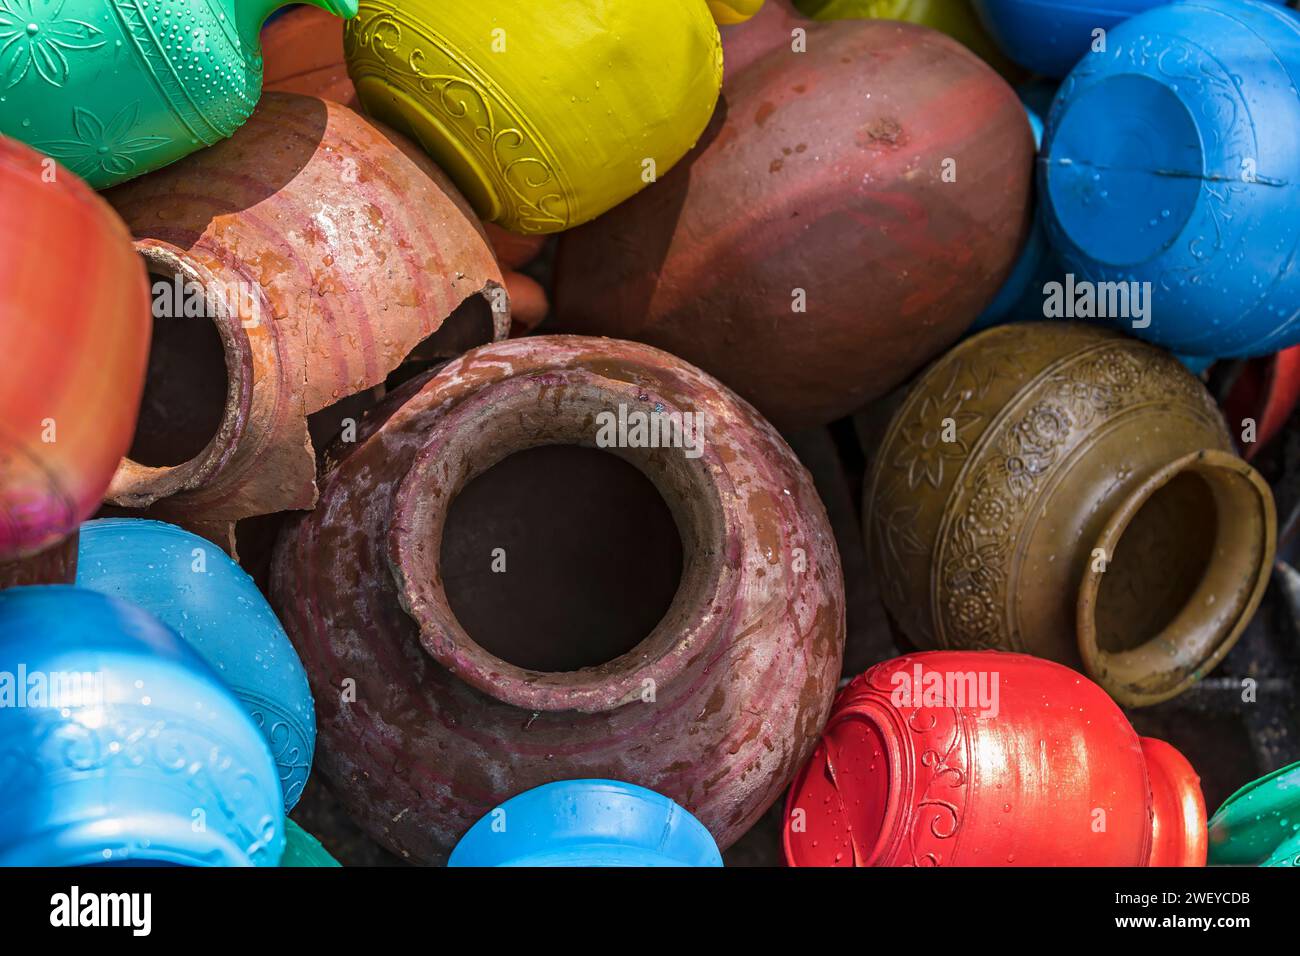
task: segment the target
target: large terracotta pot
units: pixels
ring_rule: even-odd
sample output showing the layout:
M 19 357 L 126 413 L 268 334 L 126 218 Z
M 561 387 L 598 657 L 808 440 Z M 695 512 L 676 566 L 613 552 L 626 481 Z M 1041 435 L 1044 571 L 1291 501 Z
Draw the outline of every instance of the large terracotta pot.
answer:
M 599 339 L 541 336 L 478 348 L 395 394 L 369 419 L 358 440 L 324 476 L 318 509 L 292 519 L 278 543 L 272 578 L 272 601 L 304 661 L 316 700 L 320 740 L 317 762 L 358 821 L 377 839 L 410 860 L 440 861 L 473 822 L 513 794 L 558 779 L 607 778 L 649 787 L 698 816 L 723 848 L 738 838 L 776 798 L 814 746 L 838 679 L 845 631 L 841 569 L 831 530 L 809 476 L 770 425 L 718 383 L 674 357 L 642 345 Z M 705 442 L 693 448 L 597 447 L 619 411 L 704 414 Z
M 722 55 L 716 25 L 702 0 L 570 0 L 564 4 L 487 0 L 471 4 L 449 4 L 433 0 L 361 0 L 359 17 L 349 25 L 344 38 L 349 71 L 366 111 L 417 139 L 457 183 L 483 218 L 522 233 L 559 232 L 599 215 L 665 173 L 694 145 L 714 108 L 722 77 Z
M 768 0 L 751 19 L 735 24 L 722 25 L 719 30 L 724 54 L 724 93 L 742 72 L 769 53 L 780 47 L 793 54 L 798 30 L 805 30 L 812 25 L 810 20 L 797 10 L 790 0 Z
M 316 459 L 308 432 L 308 416 L 377 385 L 413 351 L 446 356 L 507 334 L 510 316 L 498 266 L 476 220 L 450 183 L 414 146 L 395 133 L 337 104 L 294 94 L 268 93 L 246 126 L 224 143 L 107 194 L 133 231 L 155 286 L 155 327 L 150 373 L 135 444 L 113 480 L 109 498 L 117 505 L 142 509 L 225 542 L 230 521 L 314 504 Z
M 886 607 L 918 648 L 997 648 L 1027 652 L 1082 668 L 1121 704 L 1140 706 L 1172 698 L 1214 668 L 1237 640 L 1264 595 L 1275 546 L 1274 496 L 1258 473 L 1235 455 L 1219 411 L 1203 386 L 1167 352 L 1093 325 L 1026 323 L 993 329 L 966 340 L 926 370 L 898 409 L 881 444 L 866 491 L 866 533 Z
M 20 144 L 0 137 L 0 388 L 0 563 L 33 557 L 58 546 L 100 503 L 116 466 L 129 446 L 143 386 L 150 330 L 148 287 L 145 272 L 133 251 L 129 233 L 112 209 L 66 169 Z M 6 574 L 11 583 L 41 581 Z
M 784 844 L 787 863 L 798 866 L 1204 866 L 1206 858 L 1206 813 L 1196 773 L 1178 751 L 1162 741 L 1139 737 L 1121 711 L 1098 686 L 1061 665 L 1020 654 L 948 651 L 908 655 L 877 665 L 852 681 L 839 695 L 821 743 L 792 786 L 786 805 Z
M 887 609 L 917 648 L 1016 649 L 1082 668 L 1123 705 L 1140 706 L 1172 698 L 1214 668 L 1233 645 L 1258 606 L 1267 583 L 1275 546 L 1275 514 L 1272 494 L 1260 475 L 1235 455 L 1221 416 L 1202 384 L 1165 351 L 1097 327 L 1061 323 L 1026 323 L 995 328 L 968 339 L 931 366 L 913 387 L 887 429 L 866 489 L 865 522 L 869 550 Z
M 355 88 L 348 76 L 343 47 L 344 22 L 320 8 L 303 6 L 289 10 L 267 25 L 261 35 L 266 90 L 289 92 L 315 96 L 359 109 Z
M 635 339 L 673 352 L 717 376 L 784 428 L 829 422 L 891 389 L 956 338 L 995 296 L 1028 233 L 1034 140 L 1015 92 L 974 55 L 941 33 L 903 23 L 873 20 L 807 25 L 808 54 L 795 54 L 780 44 L 728 83 L 724 104 L 698 153 L 651 188 L 590 225 L 561 237 L 555 310 L 564 330 Z M 845 89 L 871 90 L 872 96 L 844 96 Z
M 114 0 L 8 0 L 0 5 L 0 87 L 0 132 L 20 139 L 61 161 L 96 188 L 106 188 L 163 166 L 232 135 L 249 117 L 260 96 L 262 79 L 259 31 L 269 15 L 290 0 Z M 309 0 L 332 14 L 348 17 L 356 14 L 356 0 Z

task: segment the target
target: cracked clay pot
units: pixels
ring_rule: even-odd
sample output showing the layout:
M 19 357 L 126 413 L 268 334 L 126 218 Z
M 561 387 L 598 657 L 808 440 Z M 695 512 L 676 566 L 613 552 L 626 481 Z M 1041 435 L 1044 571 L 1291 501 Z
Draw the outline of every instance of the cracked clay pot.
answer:
M 146 273 L 133 251 L 129 232 L 108 204 L 65 168 L 16 142 L 0 137 L 0 384 L 0 586 L 72 580 L 67 558 L 75 559 L 76 544 L 66 540 L 100 504 L 115 469 L 130 444 L 145 376 L 150 323 Z
M 1077 323 L 1022 323 L 984 331 L 951 350 L 920 377 L 892 419 L 867 484 L 864 508 L 869 551 L 887 609 L 907 637 L 920 649 L 1000 649 L 1026 652 L 1082 669 L 1125 707 L 1154 704 L 1177 695 L 1214 668 L 1237 640 L 1262 599 L 1274 555 L 1276 534 L 1273 495 L 1260 475 L 1236 455 L 1221 416 L 1204 386 L 1167 352 L 1117 333 Z
M 837 698 L 820 745 L 796 779 L 787 798 L 783 836 L 786 861 L 795 866 L 1205 866 L 1207 850 L 1206 813 L 1198 776 L 1180 752 L 1162 740 L 1139 737 L 1119 707 L 1096 684 L 1057 664 L 1017 653 L 945 651 L 908 655 L 876 665 L 850 683 Z
M 396 392 L 364 422 L 357 440 L 323 476 L 319 508 L 291 519 L 276 548 L 271 598 L 309 673 L 318 713 L 318 765 L 359 823 L 378 840 L 412 862 L 440 862 L 475 821 L 514 794 L 560 779 L 609 778 L 656 790 L 696 816 L 725 849 L 758 820 L 811 752 L 829 708 L 841 667 L 845 624 L 841 568 L 831 529 L 808 474 L 770 425 L 717 382 L 673 356 L 641 345 L 595 338 L 540 336 L 480 347 Z M 648 414 L 699 424 L 704 441 L 649 448 L 635 421 Z
M 308 417 L 383 382 L 413 352 L 442 358 L 507 335 L 510 313 L 493 253 L 464 200 L 425 156 L 398 134 L 337 104 L 296 94 L 268 93 L 249 122 L 228 141 L 106 194 L 131 228 L 153 285 L 155 327 L 143 405 L 134 443 L 109 488 L 111 503 L 183 525 L 229 547 L 230 523 L 246 517 L 314 506 L 316 457 L 308 431 Z
M 738 48 L 751 53 L 769 44 L 767 54 L 729 76 L 722 102 L 696 151 L 656 183 L 596 221 L 561 237 L 556 284 L 557 329 L 638 340 L 672 352 L 715 375 L 784 429 L 830 422 L 890 390 L 955 340 L 996 296 L 1028 234 L 1035 143 L 1016 92 L 976 56 L 944 34 L 911 24 L 879 20 L 800 24 L 817 56 L 793 52 L 777 11 L 735 29 Z M 871 95 L 843 96 L 845 89 L 868 90 Z

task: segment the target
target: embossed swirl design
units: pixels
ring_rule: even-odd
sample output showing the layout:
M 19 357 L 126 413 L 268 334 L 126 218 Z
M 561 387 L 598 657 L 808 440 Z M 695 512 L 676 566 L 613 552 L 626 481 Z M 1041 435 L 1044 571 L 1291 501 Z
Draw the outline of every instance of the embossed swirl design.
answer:
M 573 219 L 573 192 L 564 182 L 554 155 L 537 131 L 526 122 L 507 96 L 476 69 L 471 59 L 426 25 L 405 18 L 397 10 L 374 4 L 380 9 L 363 13 L 347 25 L 344 47 L 355 79 L 372 74 L 414 96 L 460 134 L 461 144 L 470 147 L 481 162 L 479 172 L 490 179 L 510 210 L 502 223 L 523 232 L 546 232 L 567 228 Z

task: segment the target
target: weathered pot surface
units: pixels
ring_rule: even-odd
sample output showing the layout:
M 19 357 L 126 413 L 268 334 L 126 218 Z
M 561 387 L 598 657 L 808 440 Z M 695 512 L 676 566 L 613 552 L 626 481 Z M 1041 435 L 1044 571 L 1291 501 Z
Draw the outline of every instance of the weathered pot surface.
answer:
M 1206 857 L 1205 810 L 1197 776 L 1183 756 L 1165 742 L 1138 736 L 1118 706 L 1097 685 L 1060 665 L 1022 654 L 946 651 L 912 654 L 879 664 L 853 680 L 838 697 L 821 743 L 792 785 L 786 805 L 784 839 L 786 862 L 795 866 L 1204 866 Z
M 842 576 L 831 530 L 810 478 L 769 424 L 715 381 L 672 356 L 644 346 L 602 339 L 541 336 L 481 347 L 389 397 L 323 478 L 319 508 L 292 521 L 278 543 L 272 578 L 272 599 L 309 672 L 318 709 L 318 765 L 367 831 L 409 860 L 440 861 L 475 820 L 515 793 L 558 779 L 609 778 L 648 787 L 683 805 L 727 847 L 770 805 L 813 747 L 838 680 L 844 633 Z M 703 414 L 704 443 L 639 448 L 633 431 L 607 449 L 600 433 L 619 413 Z
M 719 377 L 783 429 L 826 423 L 888 391 L 954 341 L 998 293 L 1028 233 L 1034 149 L 1030 128 L 1015 92 L 983 62 L 947 36 L 912 24 L 873 20 L 806 25 L 806 42 L 817 55 L 793 53 L 780 42 L 728 82 L 721 105 L 695 154 L 652 186 L 593 223 L 561 236 L 554 304 L 560 330 L 633 339 L 669 350 Z M 871 89 L 871 96 L 836 96 L 844 88 Z
M 869 551 L 887 609 L 917 648 L 993 648 L 1028 652 L 1082 668 L 1122 705 L 1151 705 L 1177 695 L 1215 667 L 1239 637 L 1263 597 L 1275 548 L 1275 512 L 1271 491 L 1257 472 L 1235 455 L 1221 416 L 1202 384 L 1165 351 L 1097 327 L 1061 323 L 1026 323 L 986 330 L 950 351 L 923 373 L 892 420 L 867 485 L 864 509 Z
M 231 523 L 242 518 L 314 505 L 316 458 L 308 432 L 308 417 L 384 382 L 387 375 L 412 353 L 445 357 L 508 334 L 509 310 L 498 267 L 476 219 L 456 190 L 422 153 L 400 135 L 337 104 L 289 93 L 268 93 L 249 122 L 230 140 L 106 195 L 129 223 L 154 285 L 155 332 L 142 412 L 134 445 L 113 480 L 108 499 L 118 506 L 141 508 L 229 545 Z

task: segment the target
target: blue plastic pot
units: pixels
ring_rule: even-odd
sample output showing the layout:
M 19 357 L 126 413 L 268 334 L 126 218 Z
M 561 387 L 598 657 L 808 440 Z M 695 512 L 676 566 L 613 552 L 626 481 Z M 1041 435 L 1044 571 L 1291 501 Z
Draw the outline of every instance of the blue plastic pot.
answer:
M 276 866 L 284 848 L 284 819 L 275 765 L 259 730 L 217 675 L 189 646 L 149 613 L 117 599 L 73 586 L 16 587 L 0 594 L 0 865 L 160 864 L 226 866 Z
M 286 812 L 296 805 L 310 772 L 316 734 L 314 707 L 306 673 L 285 631 L 251 578 L 213 543 L 174 526 L 144 519 L 110 519 L 85 522 L 81 527 L 77 575 L 78 586 L 121 598 L 150 612 L 179 635 L 212 666 L 241 701 L 266 738 L 278 768 Z
M 715 842 L 704 825 L 675 802 L 648 789 L 618 781 L 588 779 L 557 782 L 540 786 L 511 798 L 475 823 L 454 848 L 449 866 L 721 867 L 723 861 Z
M 1300 128 L 1300 21 L 1291 11 L 1256 0 L 1199 0 L 1170 4 L 1133 18 L 1110 32 L 1108 55 L 1086 57 L 1062 85 L 1049 116 L 1038 173 L 1045 233 L 1067 271 L 1092 283 L 1150 282 L 1150 326 L 1138 329 L 1119 319 L 1124 330 L 1189 357 L 1245 357 L 1268 354 L 1300 341 L 1296 305 L 1300 298 L 1300 219 L 1293 213 L 1300 194 L 1300 156 L 1295 149 L 1294 129 Z
M 1061 79 L 1085 56 L 1092 51 L 1095 30 L 1099 28 L 1107 31 L 1131 17 L 1160 6 L 1164 0 L 975 0 L 975 6 L 986 28 L 1007 56 L 1024 67 L 1044 76 Z M 1112 49 L 1109 34 L 1106 39 L 1107 53 Z

